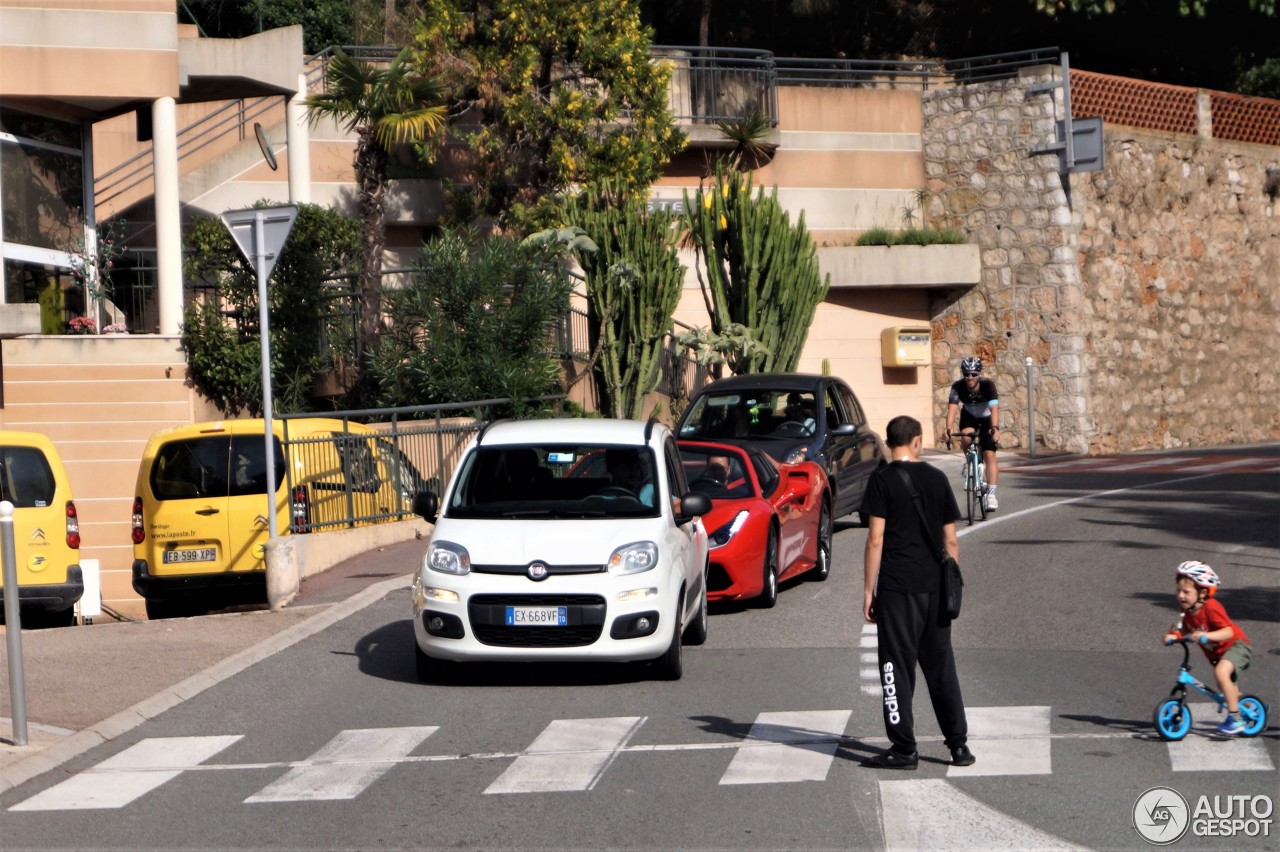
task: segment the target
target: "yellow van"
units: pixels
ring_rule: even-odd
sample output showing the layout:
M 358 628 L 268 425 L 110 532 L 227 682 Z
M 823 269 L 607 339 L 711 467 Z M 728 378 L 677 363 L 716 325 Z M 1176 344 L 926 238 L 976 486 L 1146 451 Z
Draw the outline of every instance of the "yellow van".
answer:
M 0 499 L 13 503 L 14 545 L 20 618 L 24 626 L 69 625 L 75 622 L 75 605 L 83 595 L 84 585 L 79 559 L 80 536 L 78 518 L 68 479 L 59 456 L 51 441 L 44 434 L 16 431 L 0 431 Z M 4 601 L 3 573 L 0 571 L 0 605 Z M 0 607 L 0 622 L 4 612 Z
M 148 618 L 195 614 L 235 603 L 266 602 L 265 547 L 269 537 L 269 512 L 275 509 L 278 534 L 314 533 L 411 517 L 413 496 L 426 488 L 418 471 L 389 441 L 367 425 L 328 418 L 273 420 L 275 482 L 269 500 L 263 419 L 198 423 L 157 432 L 148 442 L 139 469 L 132 514 L 133 589 L 145 599 Z

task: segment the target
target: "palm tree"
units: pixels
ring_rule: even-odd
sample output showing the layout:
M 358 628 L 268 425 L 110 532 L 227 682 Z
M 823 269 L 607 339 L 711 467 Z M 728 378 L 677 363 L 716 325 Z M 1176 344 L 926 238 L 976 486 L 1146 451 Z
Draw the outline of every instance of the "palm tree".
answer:
M 440 84 L 435 78 L 415 72 L 408 62 L 408 50 L 403 50 L 389 65 L 383 66 L 354 59 L 337 48 L 325 71 L 325 90 L 305 99 L 310 125 L 329 117 L 357 136 L 353 165 L 356 174 L 358 215 L 362 225 L 361 278 L 356 350 L 363 359 L 372 351 L 380 322 L 382 257 L 385 243 L 384 203 L 388 185 L 389 150 L 397 143 L 425 141 L 445 124 L 446 114 Z

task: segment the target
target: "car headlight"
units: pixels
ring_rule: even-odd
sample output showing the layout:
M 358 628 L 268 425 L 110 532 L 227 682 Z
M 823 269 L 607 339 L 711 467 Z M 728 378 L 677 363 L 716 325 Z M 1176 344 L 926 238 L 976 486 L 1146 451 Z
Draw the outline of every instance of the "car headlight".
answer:
M 714 531 L 709 533 L 708 540 L 710 548 L 714 549 L 725 545 L 743 528 L 749 516 L 748 511 L 740 511 L 731 521 L 721 526 Z
M 442 573 L 456 575 L 467 575 L 470 571 L 470 560 L 468 551 L 462 546 L 448 542 L 441 541 L 432 543 L 424 557 L 424 566 L 428 569 Z
M 607 564 L 608 572 L 615 575 L 625 575 L 639 573 L 650 570 L 656 566 L 658 561 L 658 548 L 653 542 L 644 541 L 624 545 L 616 549 L 611 556 Z
M 805 461 L 807 457 L 806 451 L 803 447 L 790 452 L 785 459 L 785 463 L 792 464 L 796 464 Z

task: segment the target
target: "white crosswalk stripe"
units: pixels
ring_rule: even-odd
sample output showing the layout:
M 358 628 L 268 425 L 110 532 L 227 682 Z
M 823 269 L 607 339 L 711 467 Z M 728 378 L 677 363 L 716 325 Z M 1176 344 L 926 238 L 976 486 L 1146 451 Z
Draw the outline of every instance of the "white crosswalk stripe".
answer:
M 1273 771 L 1275 767 L 1261 739 L 1237 737 L 1226 741 L 1216 735 L 1215 730 L 1223 718 L 1216 705 L 1204 701 L 1187 704 L 1192 716 L 1192 729 L 1184 740 L 1167 743 L 1172 772 L 1212 771 Z
M 243 737 L 237 735 L 146 739 L 86 770 L 10 808 L 14 811 L 76 810 L 121 808 L 223 750 Z
M 1046 706 L 1018 706 L 1014 707 L 972 707 L 965 710 L 969 726 L 969 745 L 978 758 L 976 763 L 968 767 L 949 766 L 948 776 L 973 776 L 1051 774 L 1050 708 Z
M 747 736 L 749 743 L 738 750 L 719 783 L 723 785 L 737 785 L 825 780 L 852 711 L 841 711 L 760 713 Z
M 297 801 L 327 801 L 353 799 L 373 783 L 422 742 L 438 730 L 436 726 L 376 729 L 355 729 L 342 731 L 301 765 L 293 768 L 284 776 L 247 799 L 246 803 Z
M 519 757 L 484 792 L 488 794 L 588 790 L 593 788 L 603 773 L 616 757 L 619 749 L 627 743 L 645 721 L 646 717 L 615 717 L 597 719 L 555 720 L 538 736 L 530 747 Z
M 615 761 L 627 754 L 731 752 L 719 784 L 729 786 L 826 780 L 842 743 L 867 742 L 869 731 L 844 734 L 854 710 L 761 712 L 743 740 L 716 738 L 684 743 L 630 743 L 648 719 L 643 716 L 552 720 L 524 750 L 446 754 L 412 754 L 439 726 L 344 730 L 308 758 L 235 763 L 204 762 L 243 738 L 238 735 L 146 739 L 8 808 L 14 811 L 120 809 L 181 775 L 201 772 L 272 771 L 283 774 L 248 798 L 245 803 L 351 800 L 360 796 L 394 767 L 490 761 L 506 767 L 484 791 L 488 795 L 592 790 Z M 968 707 L 969 742 L 978 759 L 972 767 L 946 767 L 947 779 L 1052 774 L 1054 742 L 1065 739 L 1110 737 L 1154 748 L 1153 737 L 1134 739 L 1131 733 L 1052 733 L 1050 706 Z M 1173 772 L 1275 771 L 1266 737 L 1223 740 L 1212 733 L 1221 718 L 1212 704 L 1191 704 L 1195 727 L 1184 741 L 1165 744 Z M 878 679 L 862 684 L 880 693 Z M 935 742 L 941 738 L 934 734 L 921 740 Z
M 950 849 L 1073 850 L 1080 848 L 996 810 L 961 792 L 945 780 L 879 781 L 882 824 L 886 850 Z

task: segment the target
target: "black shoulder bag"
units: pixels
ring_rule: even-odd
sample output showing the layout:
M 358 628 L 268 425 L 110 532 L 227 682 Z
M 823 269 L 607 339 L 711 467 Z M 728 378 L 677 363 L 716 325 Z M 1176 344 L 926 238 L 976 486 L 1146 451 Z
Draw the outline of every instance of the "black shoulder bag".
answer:
M 899 465 L 896 469 L 909 489 L 926 543 L 932 549 L 941 569 L 941 581 L 942 601 L 947 617 L 952 620 L 958 617 L 961 607 L 964 582 L 958 562 L 943 550 L 938 544 L 928 524 L 919 494 L 912 477 Z

